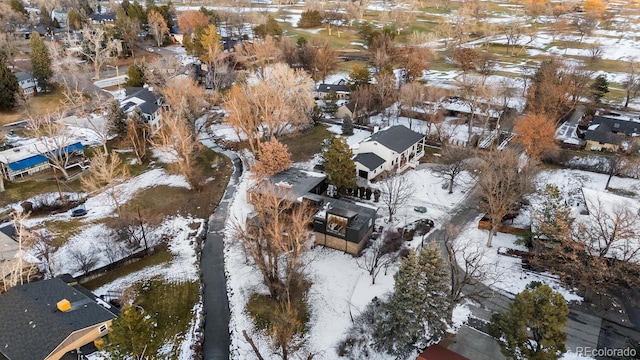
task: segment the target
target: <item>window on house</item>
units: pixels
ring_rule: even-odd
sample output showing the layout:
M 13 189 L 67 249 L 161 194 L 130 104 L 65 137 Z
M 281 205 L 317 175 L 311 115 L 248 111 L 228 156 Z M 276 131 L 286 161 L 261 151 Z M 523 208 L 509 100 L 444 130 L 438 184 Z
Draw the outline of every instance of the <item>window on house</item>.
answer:
M 107 326 L 106 324 L 102 324 L 99 328 L 99 332 L 102 333 L 106 331 L 107 331 Z
M 614 128 L 619 128 L 620 126 L 620 124 L 618 123 L 614 123 Z

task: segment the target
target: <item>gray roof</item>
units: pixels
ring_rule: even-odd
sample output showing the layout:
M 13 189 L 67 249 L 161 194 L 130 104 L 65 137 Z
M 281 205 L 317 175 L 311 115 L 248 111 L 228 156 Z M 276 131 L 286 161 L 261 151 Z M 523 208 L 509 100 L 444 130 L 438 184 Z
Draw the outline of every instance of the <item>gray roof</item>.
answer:
M 255 188 L 256 193 L 263 193 L 265 190 L 270 191 L 269 186 L 273 187 L 278 195 L 291 201 L 296 201 L 308 193 L 321 183 L 326 177 L 324 174 L 308 171 L 301 170 L 296 168 L 291 168 L 272 176 L 261 185 Z
M 595 116 L 592 120 L 591 124 L 599 124 L 606 125 L 609 129 L 610 132 L 619 133 L 623 133 L 627 135 L 640 134 L 640 119 L 636 118 L 618 118 L 603 116 Z
M 142 113 L 145 114 L 151 115 L 155 113 L 159 107 L 159 105 L 153 102 L 145 102 L 139 105 L 139 106 Z
M 622 135 L 613 133 L 610 127 L 603 123 L 599 123 L 595 129 L 588 129 L 585 133 L 585 140 L 596 141 L 600 143 L 607 144 L 620 144 L 622 141 Z
M 314 216 L 320 218 L 324 218 L 324 213 L 334 214 L 350 218 L 355 215 L 355 217 L 348 225 L 349 228 L 358 229 L 369 226 L 369 220 L 375 221 L 377 210 L 378 209 L 355 202 L 341 199 L 337 199 L 320 195 L 308 196 L 320 206 L 330 204 L 330 208 L 325 210 L 321 208 L 321 210 Z
M 358 154 L 354 157 L 353 161 L 359 163 L 370 170 L 377 169 L 386 161 L 374 153 L 369 152 L 367 153 L 362 153 Z
M 345 92 L 350 93 L 350 89 L 345 85 L 341 84 L 322 84 L 318 85 L 318 92 L 327 93 L 333 91 L 337 93 L 340 92 Z
M 19 82 L 22 81 L 33 79 L 33 77 L 30 73 L 24 72 L 17 72 L 13 74 L 15 75 L 15 76 Z
M 382 145 L 398 153 L 402 153 L 403 152 L 424 138 L 424 135 L 415 132 L 403 125 L 396 125 L 377 132 L 373 134 L 367 139 L 364 141 L 376 141 Z
M 117 318 L 113 312 L 98 304 L 94 300 L 58 278 L 54 278 L 12 287 L 0 297 L 0 358 L 4 357 L 10 360 L 42 360 L 67 338 L 72 332 Z M 66 298 L 72 305 L 71 310 L 63 313 L 57 310 L 56 302 Z
M 157 102 L 160 96 L 151 91 L 146 88 L 128 88 L 124 91 L 129 95 L 122 101 L 125 102 L 133 97 L 138 98 L 143 100 L 147 102 L 151 102 L 153 103 Z

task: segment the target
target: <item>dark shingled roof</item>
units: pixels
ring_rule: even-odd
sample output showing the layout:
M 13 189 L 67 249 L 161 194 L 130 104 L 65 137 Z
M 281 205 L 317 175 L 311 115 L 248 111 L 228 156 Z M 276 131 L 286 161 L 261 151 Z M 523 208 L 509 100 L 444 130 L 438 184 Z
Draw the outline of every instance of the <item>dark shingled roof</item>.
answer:
M 607 144 L 620 144 L 622 141 L 622 135 L 616 134 L 612 132 L 610 128 L 606 124 L 600 123 L 594 130 L 588 129 L 585 134 L 585 140 L 596 141 L 600 143 Z
M 269 192 L 275 190 L 277 195 L 290 201 L 296 201 L 303 196 L 308 193 L 321 183 L 326 177 L 326 175 L 319 173 L 297 169 L 298 168 L 290 168 L 272 176 L 261 184 L 255 187 L 254 192 L 259 193 Z
M 41 360 L 45 358 L 73 332 L 82 329 L 116 318 L 115 314 L 101 305 L 97 304 L 94 300 L 58 278 L 54 278 L 12 287 L 0 297 L 0 358 L 4 357 L 11 360 Z M 63 313 L 57 310 L 56 303 L 64 298 L 71 302 L 71 310 Z
M 15 76 L 19 82 L 22 81 L 33 79 L 33 77 L 30 73 L 24 72 L 17 72 L 13 74 L 15 75 Z
M 367 153 L 362 153 L 358 154 L 354 157 L 353 161 L 359 163 L 370 170 L 376 169 L 386 161 L 374 153 L 369 152 Z
M 345 92 L 350 93 L 350 89 L 345 85 L 341 84 L 322 84 L 318 85 L 318 92 L 327 93 L 333 91 L 337 93 L 340 92 Z
M 609 132 L 622 133 L 629 135 L 636 134 L 640 134 L 640 119 L 634 118 L 635 119 L 618 118 L 603 116 L 595 116 L 591 122 L 592 125 L 597 124 L 605 125 L 609 128 Z
M 424 136 L 411 130 L 403 125 L 396 125 L 373 134 L 367 139 L 364 141 L 376 141 L 382 145 L 398 153 L 402 153 L 422 139 Z

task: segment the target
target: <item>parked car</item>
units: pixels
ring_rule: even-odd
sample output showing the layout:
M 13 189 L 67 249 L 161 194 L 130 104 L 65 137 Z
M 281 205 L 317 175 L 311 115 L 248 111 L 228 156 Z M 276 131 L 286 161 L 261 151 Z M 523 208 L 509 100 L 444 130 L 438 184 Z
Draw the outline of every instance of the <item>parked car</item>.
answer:
M 72 210 L 71 217 L 79 217 L 84 216 L 88 213 L 85 207 L 83 206 L 82 206 Z
M 425 213 L 427 212 L 427 208 L 423 206 L 416 206 L 415 208 L 414 206 L 414 211 L 421 213 Z

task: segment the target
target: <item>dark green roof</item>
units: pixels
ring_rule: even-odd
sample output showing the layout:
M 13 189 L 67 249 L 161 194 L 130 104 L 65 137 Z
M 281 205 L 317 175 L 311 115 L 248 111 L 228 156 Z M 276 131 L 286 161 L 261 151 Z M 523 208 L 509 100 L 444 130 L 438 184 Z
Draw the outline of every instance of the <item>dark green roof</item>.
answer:
M 116 318 L 115 313 L 100 305 L 92 298 L 57 278 L 14 286 L 0 296 L 0 358 L 4 357 L 10 360 L 42 360 L 47 356 L 73 332 Z M 71 302 L 71 310 L 64 312 L 58 311 L 56 303 L 64 298 Z

